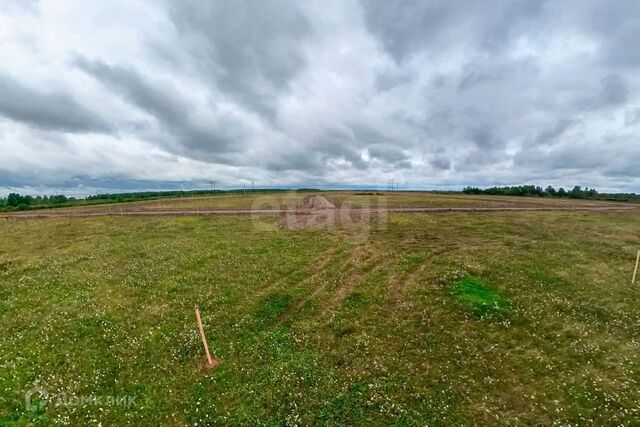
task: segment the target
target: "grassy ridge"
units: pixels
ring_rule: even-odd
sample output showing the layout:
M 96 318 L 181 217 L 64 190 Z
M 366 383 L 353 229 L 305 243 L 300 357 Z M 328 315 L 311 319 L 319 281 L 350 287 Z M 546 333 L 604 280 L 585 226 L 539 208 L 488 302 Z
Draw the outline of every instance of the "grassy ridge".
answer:
M 392 214 L 379 228 L 342 230 L 282 229 L 273 226 L 273 218 L 222 217 L 59 219 L 0 222 L 0 425 L 15 425 L 63 423 L 117 425 L 237 423 L 254 424 L 469 424 L 564 423 L 629 424 L 638 418 L 640 397 L 640 316 L 639 291 L 627 283 L 640 236 L 637 213 L 584 214 L 514 212 L 487 214 L 418 215 Z M 137 395 L 134 409 L 113 406 L 47 407 L 36 413 L 24 409 L 24 390 L 36 385 L 56 394 Z M 199 304 L 211 346 L 223 364 L 209 374 L 200 368 L 203 358 L 192 305 Z M 482 309 L 509 306 L 506 315 L 486 317 Z

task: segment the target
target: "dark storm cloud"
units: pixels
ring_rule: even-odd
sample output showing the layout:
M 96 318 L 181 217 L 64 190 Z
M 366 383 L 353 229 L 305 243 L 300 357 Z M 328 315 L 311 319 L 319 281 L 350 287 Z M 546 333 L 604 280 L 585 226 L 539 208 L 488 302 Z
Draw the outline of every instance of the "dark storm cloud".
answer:
M 640 177 L 640 156 L 636 155 L 633 159 L 633 161 L 629 162 L 618 162 L 606 168 L 604 172 L 605 176 L 631 181 L 635 178 Z
M 501 148 L 504 146 L 504 141 L 494 133 L 494 127 L 489 125 L 486 125 L 472 129 L 469 133 L 469 137 L 472 142 L 477 145 L 478 148 L 486 150 L 493 150 Z
M 51 183 L 43 180 L 35 175 L 27 175 L 18 173 L 8 170 L 4 170 L 0 167 L 0 187 L 10 188 L 36 184 L 46 185 Z
M 539 74 L 539 66 L 533 58 L 528 58 L 515 60 L 501 57 L 497 57 L 490 61 L 482 60 L 470 61 L 464 65 L 458 86 L 458 91 L 466 91 L 478 86 L 489 85 L 494 85 L 498 87 L 502 84 L 509 84 L 509 82 L 519 79 L 535 79 Z
M 523 0 L 517 1 L 497 0 L 487 4 L 480 2 L 470 2 L 462 0 L 428 0 L 424 1 L 382 0 L 361 0 L 367 27 L 379 40 L 391 56 L 398 62 L 423 51 L 436 55 L 439 49 L 445 49 L 449 46 L 457 44 L 469 45 L 477 49 L 495 50 L 501 48 L 519 34 L 528 30 L 536 30 L 535 25 L 532 21 L 540 15 L 545 1 L 533 0 Z
M 628 99 L 629 91 L 627 84 L 621 76 L 617 75 L 608 75 L 601 80 L 601 91 L 596 101 L 599 101 L 599 104 L 603 106 L 614 106 L 626 103 Z
M 484 46 L 491 49 L 500 49 L 506 46 L 515 38 L 524 33 L 533 33 L 543 30 L 546 25 L 539 20 L 542 14 L 545 4 L 548 0 L 508 0 L 504 1 L 496 1 L 491 5 L 487 5 L 483 9 L 482 13 L 486 13 L 490 16 L 495 16 L 496 20 L 486 19 L 490 22 L 486 27 L 482 29 L 484 36 Z
M 501 73 L 491 72 L 483 72 L 471 71 L 466 73 L 459 83 L 458 88 L 461 92 L 481 83 L 494 82 L 500 81 L 505 75 Z
M 0 75 L 0 115 L 15 121 L 41 129 L 66 132 L 109 132 L 109 125 L 97 115 L 81 105 L 69 94 L 59 91 L 42 92 L 28 87 L 6 75 Z
M 179 145 L 175 148 L 183 154 L 191 157 L 222 161 L 226 159 L 225 154 L 238 151 L 241 147 L 242 127 L 233 120 L 227 118 L 219 122 L 199 122 L 190 116 L 191 107 L 188 102 L 177 94 L 176 88 L 169 83 L 164 87 L 154 86 L 133 69 L 115 66 L 111 66 L 100 61 L 91 61 L 79 56 L 74 62 L 76 66 L 94 77 L 137 107 L 154 117 L 159 123 L 176 137 Z
M 406 74 L 401 74 L 401 75 L 389 73 L 381 73 L 376 76 L 376 87 L 379 91 L 383 92 L 396 87 L 400 85 L 410 83 L 411 81 L 411 76 Z
M 96 78 L 111 89 L 120 94 L 139 108 L 169 123 L 179 123 L 185 121 L 186 110 L 179 100 L 172 98 L 174 91 L 172 87 L 159 88 L 153 87 L 133 69 L 116 66 L 111 66 L 99 60 L 92 61 L 82 57 L 77 57 L 74 62 L 77 67 Z
M 576 122 L 576 120 L 572 119 L 563 118 L 558 120 L 555 124 L 538 132 L 534 140 L 536 145 L 541 145 L 551 143 L 560 136 Z
M 24 13 L 21 8 L 0 6 L 0 16 L 9 28 L 0 28 L 0 52 L 7 77 L 0 78 L 0 140 L 6 173 L 6 184 L 17 184 L 27 170 L 50 171 L 46 182 L 93 182 L 113 178 L 116 186 L 154 177 L 160 182 L 181 182 L 212 175 L 277 182 L 384 184 L 390 179 L 419 184 L 517 184 L 536 179 L 567 185 L 562 179 L 581 179 L 583 185 L 640 189 L 636 136 L 640 130 L 640 50 L 635 47 L 640 36 L 640 1 L 611 2 L 603 0 L 494 0 L 487 2 L 460 0 L 347 0 L 339 2 L 276 0 L 125 2 L 115 8 L 105 0 L 97 0 L 89 6 L 79 0 L 69 0 L 69 7 L 56 8 L 55 0 L 41 0 L 34 13 Z M 33 86 L 31 82 L 51 81 L 51 86 Z M 88 177 L 86 169 L 100 170 L 99 175 Z M 70 62 L 66 52 L 78 53 Z M 100 84 L 88 83 L 87 75 Z
M 637 47 L 637 42 L 640 38 L 640 2 L 633 0 L 619 0 L 614 3 L 602 1 L 596 2 L 588 23 L 589 27 L 596 31 L 601 39 L 603 49 L 602 62 L 609 66 L 626 68 L 640 66 L 640 51 Z
M 323 165 L 321 160 L 317 154 L 304 149 L 293 149 L 288 151 L 286 155 L 273 156 L 263 160 L 260 166 L 272 172 L 281 172 L 302 171 L 309 170 L 314 171 L 322 168 Z
M 125 178 L 111 177 L 106 178 L 102 177 L 94 177 L 86 175 L 78 175 L 62 182 L 63 186 L 70 188 L 82 186 L 87 188 L 95 193 L 126 191 L 148 191 L 171 190 L 179 190 L 195 188 L 206 188 L 210 182 L 200 181 L 174 181 L 164 180 L 160 181 L 154 180 L 129 179 Z
M 310 26 L 306 17 L 298 9 L 298 1 L 283 1 L 273 2 L 257 0 L 209 1 L 186 0 L 178 2 L 169 2 L 170 18 L 178 31 L 182 47 L 187 51 L 205 79 L 209 79 L 213 85 L 230 96 L 245 107 L 271 118 L 275 114 L 277 98 L 287 91 L 289 82 L 305 65 L 301 42 L 310 34 Z
M 444 2 L 432 2 L 412 1 L 408 3 L 392 0 L 362 0 L 362 4 L 366 23 L 369 30 L 378 37 L 380 41 L 388 52 L 398 62 L 413 53 L 429 45 L 433 40 L 438 38 L 447 27 L 447 22 L 450 16 L 451 8 Z
M 368 162 L 366 162 L 358 151 L 358 145 L 350 128 L 336 128 L 330 127 L 325 129 L 321 136 L 315 139 L 316 152 L 320 153 L 320 157 L 323 161 L 323 165 L 335 160 L 347 162 L 353 167 L 357 169 L 366 169 L 368 166 Z
M 355 139 L 353 132 L 347 127 L 330 127 L 323 129 L 314 137 L 272 153 L 264 163 L 265 167 L 274 172 L 298 170 L 313 175 L 317 175 L 333 169 L 348 169 L 365 170 L 370 167 L 370 163 L 364 159 L 358 149 L 360 145 Z
M 61 180 L 54 175 L 37 173 L 17 173 L 0 168 L 0 188 L 20 190 L 25 187 L 36 190 L 39 194 L 57 194 L 66 190 L 73 189 L 78 190 L 83 189 L 82 194 L 95 194 L 111 192 L 134 191 L 183 190 L 181 189 L 206 188 L 210 182 L 185 181 L 129 179 L 125 177 L 95 177 L 87 175 L 75 175 Z
M 607 176 L 619 176 L 626 175 L 629 179 L 640 177 L 640 150 L 632 150 L 624 156 L 620 156 L 621 150 L 633 143 L 636 135 L 624 135 L 626 136 L 604 137 L 604 144 L 597 146 L 593 146 L 581 141 L 572 141 L 552 147 L 550 151 L 533 148 L 519 152 L 514 159 L 515 165 L 544 173 L 550 171 L 588 171 L 591 175 L 600 174 Z
M 369 156 L 376 159 L 384 162 L 395 163 L 403 162 L 408 160 L 408 156 L 403 150 L 396 146 L 389 144 L 376 144 L 368 147 Z
M 621 105 L 625 104 L 628 99 L 629 89 L 625 80 L 619 75 L 612 74 L 604 77 L 600 80 L 598 92 L 593 96 L 586 97 L 580 100 L 576 103 L 577 108 L 581 110 L 588 109 L 596 110 L 602 108 Z
M 466 51 L 459 67 L 433 77 L 433 84 L 426 93 L 430 103 L 430 111 L 425 115 L 424 132 L 437 141 L 449 140 L 449 147 L 457 146 L 457 162 L 450 162 L 451 155 L 439 166 L 473 168 L 500 162 L 509 163 L 513 156 L 506 151 L 509 146 L 553 146 L 566 142 L 566 134 L 571 128 L 584 133 L 584 115 L 619 109 L 629 105 L 634 94 L 629 75 L 623 71 L 615 71 L 614 67 L 628 67 L 634 65 L 635 58 L 633 37 L 638 33 L 640 21 L 633 17 L 639 3 L 614 6 L 603 1 L 569 2 L 521 1 L 493 1 L 488 4 L 453 1 L 431 1 L 414 2 L 362 0 L 366 27 L 399 66 L 425 57 L 425 66 L 440 58 Z M 548 152 L 524 147 L 514 159 L 516 164 L 533 168 L 544 163 L 550 169 L 565 169 L 573 164 L 577 168 L 593 164 L 598 159 L 587 146 L 582 153 L 575 153 L 565 146 L 554 151 L 558 156 L 554 160 L 541 161 Z M 569 60 L 550 66 L 543 54 L 552 54 L 555 40 L 566 42 L 577 37 L 583 37 L 583 46 L 595 46 L 592 51 L 587 50 L 575 58 L 587 65 L 573 67 Z M 634 125 L 633 115 L 627 114 L 626 124 Z M 440 162 L 431 159 L 428 163 L 437 168 Z M 451 87 L 457 88 L 457 95 L 451 96 Z M 394 86 L 386 83 L 382 89 Z
M 430 162 L 431 165 L 435 168 L 441 170 L 449 170 L 451 167 L 451 160 L 448 158 L 444 156 L 435 156 Z

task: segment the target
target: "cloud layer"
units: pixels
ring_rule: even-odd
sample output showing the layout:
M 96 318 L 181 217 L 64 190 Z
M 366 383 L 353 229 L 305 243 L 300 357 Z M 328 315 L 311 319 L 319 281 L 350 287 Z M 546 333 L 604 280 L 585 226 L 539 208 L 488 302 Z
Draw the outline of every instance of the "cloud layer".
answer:
M 369 0 L 336 2 L 260 1 L 256 0 L 156 2 L 100 1 L 91 2 L 43 0 L 26 2 L 4 2 L 0 9 L 0 153 L 0 193 L 18 189 L 43 192 L 64 188 L 82 193 L 195 185 L 214 180 L 227 186 L 240 186 L 251 181 L 264 186 L 386 185 L 389 180 L 408 183 L 411 188 L 459 188 L 464 185 L 523 184 L 586 185 L 608 190 L 640 192 L 640 99 L 638 95 L 640 52 L 635 46 L 640 36 L 640 5 L 637 1 L 569 0 L 415 1 Z

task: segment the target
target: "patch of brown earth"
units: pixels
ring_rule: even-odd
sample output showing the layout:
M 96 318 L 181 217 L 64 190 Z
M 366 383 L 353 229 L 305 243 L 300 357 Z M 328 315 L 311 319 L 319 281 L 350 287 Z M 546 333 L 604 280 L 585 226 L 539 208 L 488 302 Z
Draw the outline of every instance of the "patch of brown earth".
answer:
M 297 210 L 304 210 L 309 209 L 313 210 L 322 209 L 336 209 L 336 204 L 328 199 L 325 195 L 319 194 L 321 195 L 310 195 L 305 197 L 298 205 Z
M 386 212 L 380 212 L 370 209 L 353 209 L 345 205 L 340 206 L 334 201 L 323 195 L 311 195 L 304 198 L 300 203 L 296 209 L 288 210 L 281 213 L 278 223 L 281 226 L 289 228 L 297 228 L 320 227 L 344 225 L 360 222 L 382 217 Z

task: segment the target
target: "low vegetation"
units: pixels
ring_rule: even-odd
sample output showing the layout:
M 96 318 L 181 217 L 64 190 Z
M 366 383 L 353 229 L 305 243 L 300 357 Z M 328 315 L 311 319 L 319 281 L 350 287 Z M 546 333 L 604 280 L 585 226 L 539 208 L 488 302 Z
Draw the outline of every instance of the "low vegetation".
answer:
M 313 189 L 304 189 L 252 189 L 168 191 L 154 191 L 119 193 L 107 193 L 92 195 L 82 198 L 68 197 L 64 195 L 34 196 L 11 193 L 5 198 L 0 198 L 0 211 L 17 211 L 66 207 L 91 206 L 115 203 L 194 198 L 201 200 L 206 197 L 248 195 L 253 196 L 271 195 L 279 193 L 305 193 L 317 191 Z M 594 189 L 583 189 L 578 185 L 567 191 L 563 188 L 556 189 L 550 186 L 543 190 L 541 186 L 527 185 L 522 186 L 482 188 L 466 187 L 462 190 L 462 194 L 473 195 L 488 195 L 546 197 L 578 199 L 592 199 L 614 201 L 640 201 L 640 195 L 633 194 L 599 193 Z M 368 206 L 381 198 L 390 198 L 391 202 L 398 200 L 408 205 L 422 206 L 426 202 L 434 202 L 438 196 L 447 201 L 446 205 L 452 205 L 450 197 L 460 193 L 454 191 L 449 192 L 379 191 L 329 191 L 339 200 L 349 197 L 349 201 L 354 207 Z M 468 203 L 472 201 L 468 199 L 463 202 Z
M 509 305 L 509 301 L 497 292 L 486 285 L 478 278 L 471 276 L 466 276 L 456 281 L 452 288 L 451 292 L 459 302 L 471 310 L 478 316 L 482 318 L 498 317 L 506 314 Z
M 572 199 L 594 199 L 614 201 L 640 201 L 640 195 L 633 193 L 600 193 L 595 189 L 583 188 L 580 186 L 575 186 L 570 190 L 566 190 L 562 187 L 556 189 L 552 186 L 549 186 L 544 189 L 542 187 L 533 185 L 524 185 L 520 186 L 516 186 L 494 187 L 483 189 L 468 186 L 463 189 L 463 193 L 468 194 L 502 195 L 513 196 L 544 197 L 569 198 Z
M 37 196 L 23 195 L 16 193 L 11 193 L 5 198 L 0 198 L 0 211 L 15 211 L 84 206 L 90 206 L 115 203 L 133 202 L 179 198 L 190 198 L 206 196 L 211 197 L 220 196 L 257 195 L 296 192 L 304 192 L 315 191 L 310 189 L 285 190 L 261 189 L 235 189 L 231 190 L 200 190 L 178 191 L 154 191 L 123 193 L 107 193 L 92 195 L 82 198 L 68 197 L 64 195 Z
M 279 228 L 275 217 L 221 216 L 0 219 L 0 425 L 210 425 L 214 424 L 307 425 L 401 425 L 634 424 L 640 416 L 640 290 L 629 282 L 640 239 L 637 211 L 599 213 L 525 212 L 430 214 L 390 214 L 386 220 L 347 228 Z M 104 404 L 47 405 L 32 411 L 25 408 L 25 392 L 36 387 L 54 396 L 135 396 L 134 407 Z M 199 305 L 211 348 L 222 364 L 213 371 L 203 369 L 204 356 L 192 308 Z

